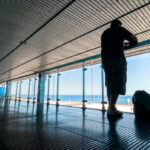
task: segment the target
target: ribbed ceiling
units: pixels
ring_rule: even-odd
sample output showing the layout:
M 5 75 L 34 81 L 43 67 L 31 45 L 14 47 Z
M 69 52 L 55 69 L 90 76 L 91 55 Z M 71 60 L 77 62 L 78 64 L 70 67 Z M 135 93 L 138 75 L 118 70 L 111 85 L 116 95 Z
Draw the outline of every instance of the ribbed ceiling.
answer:
M 21 0 L 23 1 L 17 0 L 13 1 L 7 0 L 0 0 L 0 25 L 1 29 L 0 44 L 0 82 L 6 81 L 15 78 L 34 73 L 43 70 L 48 69 L 82 59 L 99 54 L 100 52 L 100 38 L 102 33 L 110 26 L 110 22 L 114 19 L 117 18 L 121 20 L 124 27 L 126 28 L 138 37 L 139 42 L 145 41 L 150 39 L 150 0 L 122 0 L 124 1 L 116 0 L 69 0 Z M 150 51 L 150 44 L 149 46 L 136 48 L 129 52 L 127 50 L 125 55 L 130 56 Z M 101 59 L 97 59 L 89 62 L 93 63 L 98 63 Z M 65 68 L 69 69 L 80 66 L 79 64 Z

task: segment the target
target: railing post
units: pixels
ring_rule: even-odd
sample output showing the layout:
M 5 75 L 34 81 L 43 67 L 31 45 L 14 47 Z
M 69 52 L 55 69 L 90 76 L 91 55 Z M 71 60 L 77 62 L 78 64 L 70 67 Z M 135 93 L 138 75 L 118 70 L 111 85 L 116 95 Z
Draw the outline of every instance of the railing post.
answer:
M 19 102 L 21 99 L 21 89 L 22 81 L 20 81 L 20 85 L 19 92 Z
M 30 99 L 30 88 L 32 79 L 29 79 L 28 92 L 28 103 Z
M 85 99 L 85 72 L 87 69 L 85 67 L 85 62 L 83 62 L 83 67 L 82 65 L 83 73 L 83 86 L 82 84 L 83 88 L 82 101 L 82 108 L 85 109 L 86 107 L 85 106 L 85 102 L 87 102 Z
M 105 105 L 104 98 L 104 75 L 103 66 L 101 64 L 101 79 L 102 93 L 102 103 L 101 101 L 102 106 L 102 110 L 106 110 L 105 109 L 104 103 Z
M 49 72 L 48 77 L 48 81 L 47 94 L 47 101 L 51 100 L 50 99 L 50 80 L 51 76 Z
M 57 89 L 56 102 L 57 107 L 59 104 L 60 99 L 59 98 L 59 77 L 60 75 L 59 70 L 58 68 L 57 77 Z
M 15 100 L 17 100 L 18 88 L 18 84 L 19 82 L 17 80 L 16 87 L 16 95 Z
M 36 86 L 36 82 L 37 78 L 35 77 L 34 81 L 34 85 L 33 94 L 33 101 L 35 104 L 35 98 L 36 100 L 35 96 Z

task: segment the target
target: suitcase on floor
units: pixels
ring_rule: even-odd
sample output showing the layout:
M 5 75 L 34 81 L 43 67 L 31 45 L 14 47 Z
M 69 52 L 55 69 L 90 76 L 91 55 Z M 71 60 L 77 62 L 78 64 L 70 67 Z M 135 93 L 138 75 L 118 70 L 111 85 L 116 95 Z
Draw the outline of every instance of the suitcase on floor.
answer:
M 146 91 L 142 90 L 144 91 L 136 91 L 133 96 L 132 99 L 134 106 L 133 110 L 136 117 L 142 118 L 145 119 L 150 119 L 150 93 L 149 95 Z

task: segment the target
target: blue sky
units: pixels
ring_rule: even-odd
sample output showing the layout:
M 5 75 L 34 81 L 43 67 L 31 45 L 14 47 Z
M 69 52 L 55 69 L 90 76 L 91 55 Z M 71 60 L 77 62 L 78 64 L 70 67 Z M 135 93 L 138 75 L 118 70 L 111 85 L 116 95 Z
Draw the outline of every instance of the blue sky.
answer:
M 145 90 L 150 93 L 150 53 L 129 57 L 127 59 L 128 67 L 127 76 L 127 95 L 131 95 L 137 90 Z M 60 89 L 59 93 L 62 94 L 67 94 L 71 95 L 77 94 L 81 95 L 82 93 L 82 70 L 80 67 L 79 69 L 75 69 L 67 71 L 61 73 L 60 80 Z M 85 81 L 86 89 L 85 93 L 88 95 L 94 94 L 95 95 L 101 95 L 101 73 L 100 64 L 96 64 L 98 65 L 88 66 L 87 68 Z M 50 90 L 50 94 L 56 94 L 56 89 L 57 79 L 56 74 L 53 74 L 51 78 Z M 24 80 L 22 84 L 22 94 L 27 94 L 28 90 L 28 80 Z M 12 94 L 14 94 L 16 89 L 16 83 L 13 83 L 12 88 Z M 32 78 L 31 89 L 31 93 L 33 93 L 33 80 Z M 47 79 L 46 82 L 45 95 L 47 92 Z
M 130 93 L 128 94 L 132 94 L 137 90 L 145 90 L 150 93 L 150 53 L 146 53 L 146 54 L 139 55 L 132 57 L 127 58 L 128 65 L 127 78 L 128 76 L 127 85 L 127 94 Z

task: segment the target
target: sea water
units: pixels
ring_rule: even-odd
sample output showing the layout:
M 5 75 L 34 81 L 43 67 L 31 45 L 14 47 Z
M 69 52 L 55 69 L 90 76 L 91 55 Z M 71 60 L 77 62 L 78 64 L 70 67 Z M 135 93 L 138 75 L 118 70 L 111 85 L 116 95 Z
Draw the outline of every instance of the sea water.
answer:
M 62 101 L 69 101 L 67 102 L 76 101 L 82 101 L 82 95 L 59 95 L 59 99 Z M 119 97 L 117 101 L 117 104 L 132 104 L 132 95 L 122 95 L 120 96 Z M 85 95 L 85 100 L 89 101 L 87 102 L 96 103 L 101 103 L 102 101 L 102 96 L 100 95 Z M 50 95 L 50 99 L 52 100 L 56 100 L 56 95 Z M 26 98 L 29 97 L 25 94 L 22 94 L 21 96 L 22 98 Z M 107 97 L 108 96 L 104 96 L 104 100 L 107 102 L 108 102 Z M 30 95 L 30 98 L 33 99 L 33 95 Z M 45 100 L 47 100 L 47 95 L 45 95 Z M 15 95 L 11 95 L 14 96 L 15 98 Z M 37 98 L 37 96 L 34 97 Z

